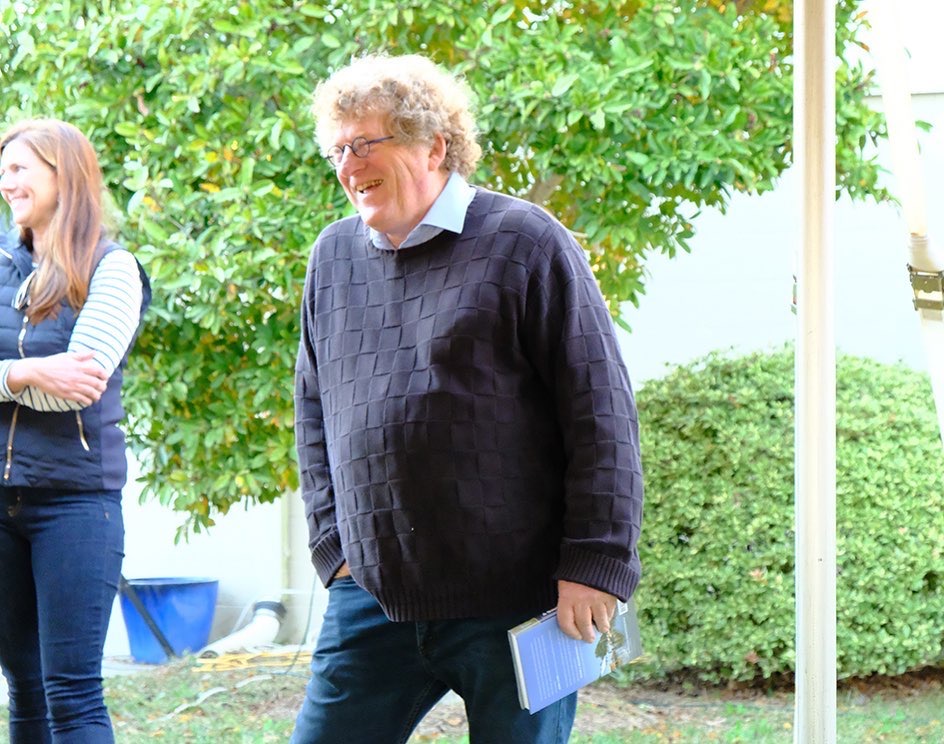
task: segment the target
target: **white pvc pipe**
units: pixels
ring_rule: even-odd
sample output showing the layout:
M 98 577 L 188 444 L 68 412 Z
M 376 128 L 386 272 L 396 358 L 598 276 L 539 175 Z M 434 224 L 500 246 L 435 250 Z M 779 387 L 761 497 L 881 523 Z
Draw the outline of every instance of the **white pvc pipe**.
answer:
M 285 613 L 285 608 L 280 602 L 268 601 L 260 601 L 255 604 L 253 616 L 244 627 L 206 646 L 197 655 L 201 658 L 216 658 L 222 654 L 253 650 L 273 643 L 279 632 Z
M 909 232 L 914 235 L 927 235 L 926 199 L 910 90 L 906 74 L 907 58 L 898 23 L 901 11 L 888 0 L 873 0 L 866 5 L 870 22 L 869 41 L 870 49 L 875 61 L 877 78 L 880 85 L 893 171 L 897 185 L 897 193 Z
M 923 309 L 919 311 L 919 317 L 923 344 L 930 374 L 930 378 L 942 443 L 944 446 L 944 322 L 939 311 Z
M 922 334 L 922 338 L 939 425 L 939 431 L 944 444 L 944 312 L 938 309 L 928 308 L 920 308 L 918 313 Z M 917 269 L 932 273 L 944 272 L 944 256 L 932 247 L 927 236 L 911 234 L 909 246 L 910 265 Z M 918 297 L 922 299 L 942 300 L 941 294 L 937 292 L 928 293 L 918 292 Z
M 797 0 L 794 9 L 794 161 L 802 177 L 800 219 L 802 233 L 797 286 L 796 429 L 796 691 L 794 741 L 804 744 L 833 744 L 836 740 L 836 603 L 835 372 L 833 210 L 835 181 L 835 7 L 830 0 Z
M 897 193 L 909 235 L 908 264 L 915 269 L 933 274 L 944 271 L 944 255 L 928 240 L 925 190 L 910 90 L 906 73 L 906 53 L 898 25 L 898 18 L 887 1 L 879 0 L 868 5 L 871 21 L 871 47 L 876 63 L 876 70 L 881 90 Z M 944 444 L 944 312 L 933 308 L 918 308 L 919 321 L 941 436 Z M 941 294 L 936 292 L 920 299 L 941 299 Z

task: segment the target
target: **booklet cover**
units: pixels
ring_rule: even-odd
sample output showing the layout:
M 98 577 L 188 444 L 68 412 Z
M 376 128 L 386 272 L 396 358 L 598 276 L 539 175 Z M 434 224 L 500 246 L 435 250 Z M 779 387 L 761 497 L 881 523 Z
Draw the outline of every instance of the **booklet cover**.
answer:
M 629 603 L 618 602 L 616 615 L 607 634 L 597 633 L 593 643 L 572 639 L 561 631 L 557 623 L 556 610 L 551 610 L 508 631 L 518 686 L 520 707 L 534 713 L 640 656 L 642 652 L 635 606 L 630 599 Z

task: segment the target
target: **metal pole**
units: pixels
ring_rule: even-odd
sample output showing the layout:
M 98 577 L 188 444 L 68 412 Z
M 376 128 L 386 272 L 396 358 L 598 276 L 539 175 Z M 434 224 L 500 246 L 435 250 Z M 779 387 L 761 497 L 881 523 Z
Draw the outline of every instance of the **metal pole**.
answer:
M 796 393 L 795 447 L 796 451 L 796 693 L 794 741 L 803 744 L 823 744 L 836 742 L 836 615 L 835 358 L 832 215 L 835 187 L 835 8 L 831 0 L 797 0 L 794 12 L 794 159 L 802 179 L 800 219 L 802 234 L 799 259 L 797 295 L 798 332 L 795 375 Z

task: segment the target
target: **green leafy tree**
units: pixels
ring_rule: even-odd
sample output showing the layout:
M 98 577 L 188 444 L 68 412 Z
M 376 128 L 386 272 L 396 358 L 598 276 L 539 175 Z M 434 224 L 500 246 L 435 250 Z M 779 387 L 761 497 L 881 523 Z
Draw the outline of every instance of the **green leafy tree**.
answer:
M 292 370 L 298 335 L 297 307 L 309 247 L 320 229 L 349 210 L 343 195 L 314 145 L 308 108 L 311 90 L 318 80 L 362 51 L 422 52 L 464 75 L 477 93 L 484 157 L 475 182 L 527 197 L 547 207 L 580 235 L 604 294 L 614 310 L 624 301 L 638 302 L 648 254 L 686 250 L 699 209 L 725 207 L 732 193 L 768 191 L 789 164 L 792 122 L 790 11 L 785 3 L 720 3 L 715 0 L 588 2 L 385 0 L 315 3 L 281 0 L 110 0 L 94 3 L 65 0 L 0 0 L 0 110 L 4 119 L 43 114 L 65 117 L 87 132 L 101 153 L 108 183 L 123 215 L 122 238 L 149 269 L 157 294 L 133 359 L 128 394 L 132 439 L 144 463 L 145 492 L 188 514 L 188 526 L 201 529 L 236 503 L 273 500 L 297 485 L 292 426 Z M 886 196 L 876 188 L 877 167 L 865 152 L 882 127 L 863 101 L 868 79 L 860 68 L 839 67 L 839 188 L 855 196 Z M 852 0 L 841 1 L 839 15 L 840 48 L 851 42 L 861 25 Z

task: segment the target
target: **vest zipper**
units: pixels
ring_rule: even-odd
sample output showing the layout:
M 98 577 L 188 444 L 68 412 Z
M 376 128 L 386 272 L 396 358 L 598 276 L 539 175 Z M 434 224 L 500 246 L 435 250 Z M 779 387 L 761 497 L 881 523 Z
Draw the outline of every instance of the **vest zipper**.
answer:
M 18 350 L 21 356 L 21 358 L 25 358 L 26 356 L 24 348 L 24 341 L 27 329 L 28 319 L 24 313 L 23 321 L 20 332 L 19 331 L 17 345 L 18 343 Z
M 13 442 L 20 404 L 17 403 L 11 418 L 6 449 L 6 456 L 3 475 L 3 480 L 8 481 L 10 477 L 13 453 Z M 17 339 L 18 350 L 22 358 L 25 358 L 24 341 L 27 329 L 28 319 L 24 313 L 23 322 Z
M 10 472 L 12 464 L 13 446 L 13 441 L 15 429 L 21 404 L 17 403 L 11 418 L 10 427 L 6 449 L 6 458 L 3 477 L 4 481 L 8 481 L 10 477 Z
M 79 438 L 82 445 L 85 451 L 90 451 L 90 448 L 87 442 L 84 431 L 84 427 L 82 419 L 79 411 L 75 411 L 78 426 L 79 434 Z

